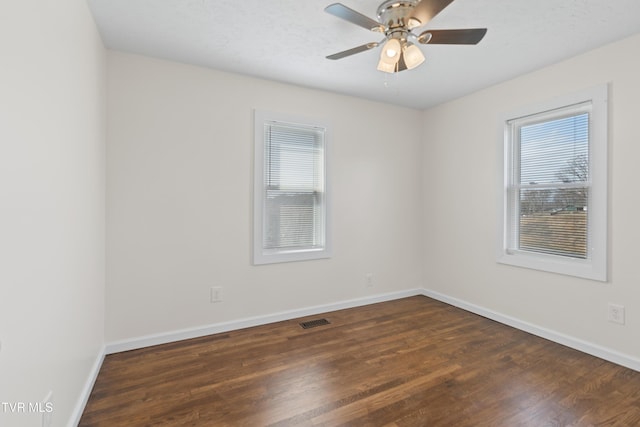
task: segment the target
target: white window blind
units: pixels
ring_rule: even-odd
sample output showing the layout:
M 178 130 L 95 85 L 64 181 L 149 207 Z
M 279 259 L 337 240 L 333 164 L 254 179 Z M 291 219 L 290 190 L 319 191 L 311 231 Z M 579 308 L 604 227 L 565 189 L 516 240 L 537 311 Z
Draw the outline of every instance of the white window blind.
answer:
M 590 182 L 589 169 L 589 126 L 591 103 L 584 103 L 548 113 L 509 121 L 513 134 L 512 149 L 513 155 L 509 188 L 510 208 L 512 221 L 509 250 L 521 250 L 586 259 L 589 255 L 589 235 L 588 226 Z
M 288 125 L 271 122 L 264 125 L 265 150 L 264 163 L 264 187 L 265 207 L 263 241 L 263 248 L 267 249 L 296 250 L 321 248 L 324 244 L 324 173 L 323 160 L 324 145 L 322 129 Z
M 258 264 L 326 258 L 330 256 L 326 162 L 327 154 L 327 126 L 298 118 L 284 117 L 278 114 L 256 111 L 255 118 L 255 167 L 254 200 L 254 264 Z

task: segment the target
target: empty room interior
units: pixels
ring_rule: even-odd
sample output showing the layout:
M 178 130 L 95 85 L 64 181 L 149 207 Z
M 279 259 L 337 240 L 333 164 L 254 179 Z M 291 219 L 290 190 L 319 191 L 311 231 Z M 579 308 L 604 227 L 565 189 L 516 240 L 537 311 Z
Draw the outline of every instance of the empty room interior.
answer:
M 640 269 L 638 255 L 640 194 L 633 176 L 640 153 L 640 3 L 635 0 L 508 1 L 482 0 L 330 1 L 134 0 L 13 0 L 0 4 L 0 425 L 21 427 L 190 425 L 217 426 L 317 425 L 382 426 L 625 426 L 640 425 Z

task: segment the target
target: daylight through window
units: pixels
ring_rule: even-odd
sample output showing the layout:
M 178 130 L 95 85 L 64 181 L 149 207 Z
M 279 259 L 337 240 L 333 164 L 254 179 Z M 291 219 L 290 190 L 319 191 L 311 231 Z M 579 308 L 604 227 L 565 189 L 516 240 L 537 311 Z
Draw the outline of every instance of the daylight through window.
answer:
M 515 114 L 503 121 L 505 139 L 504 144 L 504 164 L 503 233 L 498 258 L 499 262 L 606 281 L 606 86 L 589 92 L 554 102 L 547 106 L 527 109 L 524 114 Z
M 589 173 L 589 118 L 590 104 L 555 112 L 560 118 L 541 119 L 536 116 L 510 122 L 514 133 L 513 150 L 515 158 L 512 172 L 509 195 L 512 201 L 512 219 L 518 222 L 511 227 L 510 249 L 530 251 L 586 259 L 588 255 L 588 231 L 587 224 L 590 186 Z

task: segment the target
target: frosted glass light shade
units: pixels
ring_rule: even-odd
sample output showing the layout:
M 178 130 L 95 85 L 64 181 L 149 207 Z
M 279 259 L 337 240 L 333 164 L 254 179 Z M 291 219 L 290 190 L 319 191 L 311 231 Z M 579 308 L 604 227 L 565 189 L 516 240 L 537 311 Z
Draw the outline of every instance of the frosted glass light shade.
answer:
M 412 69 L 418 66 L 424 62 L 425 58 L 421 50 L 415 45 L 411 44 L 407 44 L 404 50 L 403 54 L 405 63 L 408 69 Z
M 391 64 L 395 65 L 398 61 L 400 59 L 400 55 L 402 51 L 402 48 L 399 40 L 392 38 L 387 41 L 384 45 L 382 49 L 381 56 L 381 61 L 387 64 Z
M 381 59 L 378 64 L 377 69 L 384 72 L 389 73 L 394 73 L 396 70 L 396 64 L 392 64 L 386 63 Z

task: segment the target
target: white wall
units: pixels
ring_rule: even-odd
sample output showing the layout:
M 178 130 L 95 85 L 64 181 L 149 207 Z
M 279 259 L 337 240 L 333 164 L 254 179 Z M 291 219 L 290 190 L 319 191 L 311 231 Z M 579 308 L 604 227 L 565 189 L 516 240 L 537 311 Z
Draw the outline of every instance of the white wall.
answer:
M 108 56 L 107 240 L 107 299 L 106 340 L 112 342 L 352 299 L 370 295 L 420 287 L 422 281 L 421 210 L 421 112 L 317 91 L 143 57 L 112 52 Z M 332 187 L 334 255 L 330 260 L 251 266 L 253 108 L 324 119 L 333 125 L 329 168 Z M 223 303 L 209 303 L 210 286 L 223 286 Z M 374 288 L 365 288 L 365 273 L 374 274 Z
M 105 207 L 105 121 L 106 67 L 105 52 L 85 2 L 81 0 L 51 2 L 20 0 L 0 3 L 0 381 L 0 402 L 29 404 L 41 401 L 49 391 L 53 391 L 53 426 L 63 426 L 72 421 L 88 378 L 104 347 Z M 41 426 L 41 413 L 13 413 L 3 404 L 0 408 L 0 426 Z
M 640 196 L 636 175 L 640 153 L 640 132 L 638 126 L 640 90 L 640 55 L 640 36 L 635 36 L 424 112 L 424 192 L 425 248 L 424 257 L 426 288 L 493 311 L 633 357 L 640 359 L 640 274 L 638 262 Z M 495 260 L 497 229 L 498 168 L 498 121 L 500 114 L 521 106 L 546 100 L 608 82 L 610 83 L 609 204 L 610 279 L 608 284 L 497 264 Z M 626 305 L 626 326 L 606 322 L 608 301 Z

